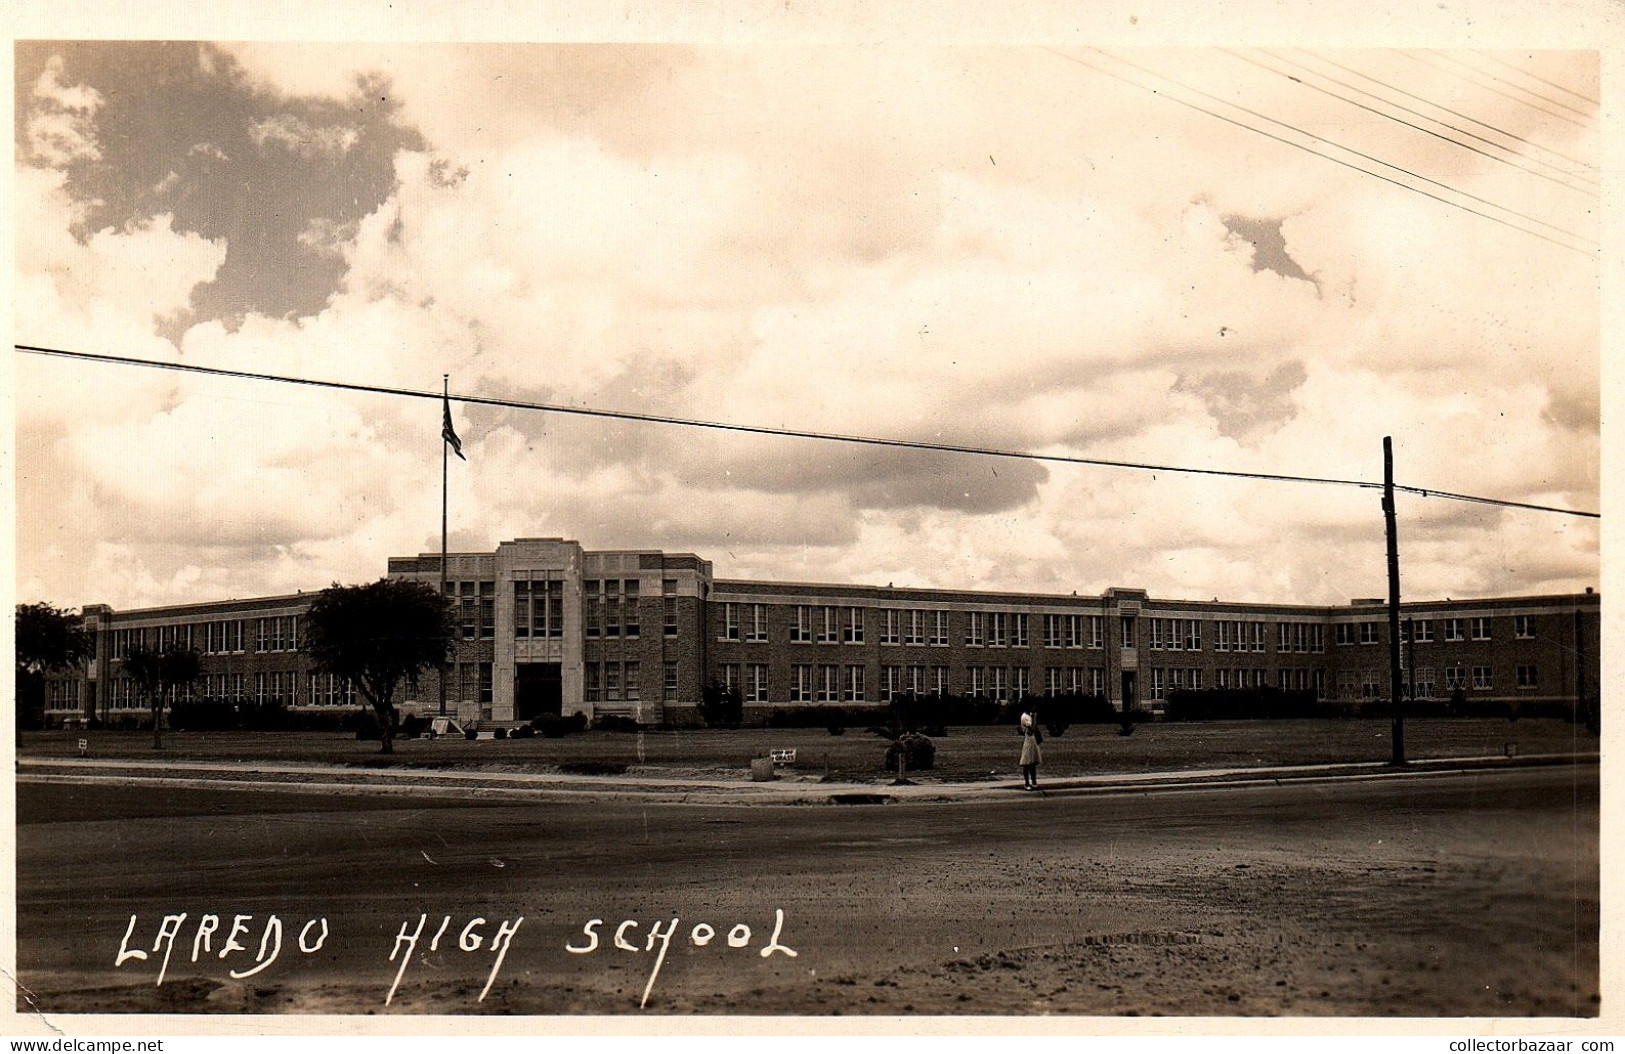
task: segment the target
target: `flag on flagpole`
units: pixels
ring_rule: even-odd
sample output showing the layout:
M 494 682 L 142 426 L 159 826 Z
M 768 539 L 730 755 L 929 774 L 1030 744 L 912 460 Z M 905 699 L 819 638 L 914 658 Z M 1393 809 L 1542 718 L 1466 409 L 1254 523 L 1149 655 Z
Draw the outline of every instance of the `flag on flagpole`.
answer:
M 450 445 L 454 453 L 461 459 L 467 461 L 462 451 L 460 439 L 454 429 L 449 406 L 449 398 L 443 397 L 443 440 Z

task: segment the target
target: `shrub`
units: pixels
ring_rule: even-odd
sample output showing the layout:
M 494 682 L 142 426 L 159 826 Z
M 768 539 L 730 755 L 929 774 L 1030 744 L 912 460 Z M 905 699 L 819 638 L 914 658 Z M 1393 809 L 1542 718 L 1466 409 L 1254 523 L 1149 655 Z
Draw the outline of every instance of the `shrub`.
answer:
M 517 727 L 509 732 L 509 739 L 527 739 L 536 736 L 536 729 L 530 724 L 526 724 Z
M 416 738 L 422 735 L 428 728 L 431 722 L 429 717 L 417 714 L 411 714 L 401 720 L 397 733 L 402 738 Z
M 1263 687 L 1247 689 L 1229 689 L 1175 690 L 1167 699 L 1165 714 L 1171 720 L 1282 719 L 1322 716 L 1324 709 L 1317 701 L 1313 691 L 1284 691 L 1275 688 Z
M 341 731 L 354 733 L 356 739 L 365 741 L 381 739 L 376 716 L 371 710 L 359 710 L 344 714 Z
M 575 711 L 568 717 L 563 719 L 565 733 L 579 733 L 587 730 L 589 723 L 587 716 L 584 711 Z
M 504 727 L 500 727 L 494 728 L 494 738 L 498 740 L 505 740 L 508 736 L 508 730 Z
M 475 741 L 478 737 L 478 733 L 476 729 L 471 727 L 464 730 L 465 739 L 469 741 Z
M 740 690 L 735 686 L 725 684 L 712 678 L 704 686 L 698 708 L 699 715 L 707 727 L 720 728 L 738 728 L 743 718 L 743 699 Z
M 636 720 L 627 715 L 615 714 L 606 714 L 595 718 L 592 723 L 592 727 L 595 731 L 612 732 L 635 732 L 639 730 L 639 726 Z
M 902 759 L 904 771 L 925 771 L 934 768 L 935 748 L 931 739 L 916 732 L 904 732 L 890 743 L 884 757 L 884 770 L 892 772 L 897 772 L 900 755 Z

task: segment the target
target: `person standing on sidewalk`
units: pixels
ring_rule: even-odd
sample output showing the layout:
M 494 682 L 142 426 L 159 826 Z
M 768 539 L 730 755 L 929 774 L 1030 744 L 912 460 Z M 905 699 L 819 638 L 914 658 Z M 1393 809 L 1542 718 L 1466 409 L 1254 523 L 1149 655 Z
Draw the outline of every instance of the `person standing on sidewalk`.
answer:
M 1024 790 L 1038 790 L 1037 773 L 1038 767 L 1041 762 L 1041 750 L 1042 734 L 1033 713 L 1029 711 L 1021 714 L 1019 725 L 1023 740 L 1020 763 L 1024 781 Z

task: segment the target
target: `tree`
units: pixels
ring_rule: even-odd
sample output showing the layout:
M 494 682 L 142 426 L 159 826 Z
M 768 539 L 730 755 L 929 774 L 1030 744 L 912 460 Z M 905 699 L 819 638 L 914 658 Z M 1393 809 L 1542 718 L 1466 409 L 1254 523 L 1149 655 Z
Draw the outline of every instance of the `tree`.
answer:
M 738 686 L 728 685 L 714 678 L 705 683 L 698 707 L 699 715 L 707 727 L 720 728 L 737 728 L 743 720 L 743 701 Z
M 47 603 L 16 605 L 15 626 L 16 718 L 20 730 L 25 714 L 37 709 L 43 714 L 44 677 L 47 673 L 65 671 L 80 665 L 94 654 L 94 637 L 84 626 L 82 616 L 76 612 L 59 609 Z
M 443 663 L 454 638 L 455 624 L 449 602 L 433 587 L 420 583 L 386 578 L 359 586 L 332 585 L 313 600 L 307 614 L 303 649 L 318 669 L 333 674 L 353 686 L 373 708 L 379 724 L 383 753 L 393 753 L 393 740 L 399 721 L 393 698 L 402 683 L 415 690 L 421 670 Z
M 130 649 L 123 661 L 123 670 L 134 682 L 138 690 L 147 700 L 151 711 L 154 737 L 153 749 L 162 749 L 162 721 L 164 712 L 179 689 L 196 681 L 200 672 L 200 662 L 197 652 L 183 646 L 173 645 L 161 651 L 140 647 Z

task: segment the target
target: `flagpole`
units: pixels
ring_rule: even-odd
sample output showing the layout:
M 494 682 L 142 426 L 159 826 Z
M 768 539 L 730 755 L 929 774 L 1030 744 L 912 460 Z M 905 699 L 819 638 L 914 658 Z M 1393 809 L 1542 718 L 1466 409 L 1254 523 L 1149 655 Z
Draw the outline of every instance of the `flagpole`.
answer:
M 440 593 L 445 603 L 447 588 L 447 527 L 448 487 L 448 456 L 447 451 L 448 439 L 442 434 L 442 516 L 440 576 Z M 439 675 L 439 701 L 438 714 L 442 717 L 446 715 L 446 683 L 447 665 L 443 654 L 440 664 Z M 449 374 L 443 374 L 443 406 L 449 406 Z

